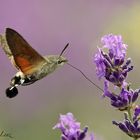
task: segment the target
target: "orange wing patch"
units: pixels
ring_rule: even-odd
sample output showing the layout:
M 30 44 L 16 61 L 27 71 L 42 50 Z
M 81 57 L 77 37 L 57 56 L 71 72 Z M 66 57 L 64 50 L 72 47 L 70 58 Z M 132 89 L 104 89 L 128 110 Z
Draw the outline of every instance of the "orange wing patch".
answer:
M 26 58 L 19 56 L 15 57 L 15 59 L 16 63 L 20 69 L 24 72 L 25 72 L 31 69 L 32 68 L 32 64 L 30 63 L 31 62 L 26 59 Z

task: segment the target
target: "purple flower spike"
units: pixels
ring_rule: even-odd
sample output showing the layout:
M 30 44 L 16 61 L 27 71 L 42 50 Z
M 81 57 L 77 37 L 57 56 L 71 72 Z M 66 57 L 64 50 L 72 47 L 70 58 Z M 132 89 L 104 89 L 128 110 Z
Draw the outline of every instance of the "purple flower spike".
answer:
M 120 35 L 116 35 L 108 34 L 110 35 L 105 35 L 101 40 L 103 47 L 98 49 L 98 53 L 96 55 L 95 53 L 94 61 L 96 65 L 96 71 L 97 75 L 99 78 L 100 80 L 103 76 L 107 80 L 115 85 L 120 87 L 124 85 L 126 77 L 127 77 L 127 73 L 133 69 L 133 66 L 129 66 L 131 62 L 131 60 L 130 58 L 126 60 L 126 63 L 123 62 L 125 62 L 125 58 L 126 54 L 127 45 L 123 43 L 122 38 Z M 106 48 L 108 49 L 108 52 L 106 53 L 103 51 L 105 47 Z
M 109 98 L 111 102 L 111 105 L 116 108 L 117 108 L 121 111 L 128 110 L 126 109 L 131 108 L 133 104 L 137 99 L 140 92 L 140 91 L 139 89 L 134 91 L 131 89 L 132 90 L 127 90 L 123 88 L 122 89 L 119 95 L 117 95 L 113 93 L 112 93 L 108 90 L 109 86 L 109 82 L 107 81 L 106 81 L 104 83 L 104 95 L 102 96 L 106 97 L 105 96 Z
M 60 115 L 60 117 L 59 121 L 53 128 L 53 129 L 57 129 L 56 128 L 61 130 L 62 134 L 61 136 L 61 140 L 83 140 L 85 139 L 88 128 L 89 127 L 85 127 L 84 130 L 81 130 L 80 127 L 80 123 L 76 121 L 72 113 L 68 113 L 65 115 Z M 93 138 L 90 139 L 93 140 Z
M 137 115 L 139 115 L 140 114 L 140 110 L 139 107 L 136 107 L 133 119 L 133 121 L 129 119 L 128 114 L 125 113 L 125 118 L 123 122 L 119 122 L 113 121 L 113 124 L 119 127 L 121 131 L 125 132 L 125 133 L 131 137 L 135 138 L 136 139 L 140 138 L 140 126 L 139 119 Z M 126 116 L 127 114 L 127 118 Z
M 133 66 L 131 64 L 131 58 L 126 58 L 126 55 L 127 45 L 123 43 L 122 37 L 119 35 L 108 34 L 110 35 L 106 35 L 101 38 L 102 47 L 98 48 L 98 52 L 95 54 L 94 61 L 96 65 L 96 73 L 99 79 L 104 78 L 104 92 L 103 97 L 108 97 L 111 103 L 111 105 L 121 111 L 125 111 L 124 116 L 125 114 L 124 121 L 120 122 L 113 121 L 113 124 L 117 126 L 118 128 L 129 136 L 135 139 L 136 140 L 140 138 L 140 106 L 136 106 L 135 103 L 139 96 L 140 90 L 140 89 L 138 89 L 134 90 L 130 89 L 130 84 L 127 83 L 126 80 L 128 73 L 133 70 Z M 112 83 L 115 88 L 115 90 L 117 86 L 119 90 L 119 93 L 115 92 L 115 93 L 110 90 L 109 89 L 109 84 Z

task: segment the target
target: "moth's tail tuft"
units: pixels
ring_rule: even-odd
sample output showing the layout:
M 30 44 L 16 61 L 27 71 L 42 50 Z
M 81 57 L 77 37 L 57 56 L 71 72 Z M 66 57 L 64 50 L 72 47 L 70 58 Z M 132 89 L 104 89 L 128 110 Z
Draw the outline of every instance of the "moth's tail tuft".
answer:
M 18 93 L 18 89 L 15 87 L 10 87 L 6 89 L 6 95 L 8 98 L 12 98 L 16 96 Z

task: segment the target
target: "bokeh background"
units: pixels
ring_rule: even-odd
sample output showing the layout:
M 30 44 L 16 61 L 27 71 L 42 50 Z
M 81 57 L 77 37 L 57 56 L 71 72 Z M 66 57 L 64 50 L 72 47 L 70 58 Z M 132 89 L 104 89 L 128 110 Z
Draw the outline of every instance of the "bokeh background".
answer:
M 129 46 L 127 55 L 133 59 L 134 69 L 129 76 L 128 80 L 131 81 L 133 88 L 138 88 L 140 84 L 140 76 L 139 72 L 140 66 L 140 1 L 136 0 L 56 0 L 0 0 L 0 33 L 4 33 L 6 27 L 12 28 L 18 31 L 37 51 L 43 55 L 55 54 L 59 54 L 65 45 L 69 42 L 70 44 L 64 55 L 68 59 L 70 63 L 74 65 L 80 69 L 97 84 L 103 87 L 103 83 L 97 79 L 95 72 L 95 66 L 93 63 L 93 57 L 97 50 L 97 46 L 100 46 L 100 39 L 103 35 L 111 33 L 122 35 L 124 40 Z M 102 93 L 90 83 L 77 71 L 66 65 L 52 74 L 30 86 L 24 87 L 19 87 L 20 94 L 12 99 L 5 98 L 5 90 L 9 85 L 10 80 L 16 71 L 1 48 L 0 53 L 0 131 L 4 130 L 5 132 L 10 133 L 18 140 L 60 140 L 60 133 L 56 130 L 52 130 L 52 128 L 56 123 L 60 114 L 64 114 L 68 112 L 72 112 L 83 127 L 88 124 L 89 128 L 89 132 L 94 132 L 97 136 L 99 140 L 122 140 L 126 139 L 130 139 L 116 127 L 112 125 L 111 120 L 123 120 L 123 114 L 111 107 L 108 100 L 101 98 Z M 0 139 L 5 140 L 10 139 L 0 137 Z

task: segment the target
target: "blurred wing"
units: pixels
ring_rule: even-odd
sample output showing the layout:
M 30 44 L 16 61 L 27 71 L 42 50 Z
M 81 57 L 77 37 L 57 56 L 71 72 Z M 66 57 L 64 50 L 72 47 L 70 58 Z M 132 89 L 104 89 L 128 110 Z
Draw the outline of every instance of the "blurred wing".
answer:
M 8 28 L 6 30 L 6 38 L 7 46 L 4 48 L 3 48 L 7 55 L 9 55 L 10 59 L 12 59 L 13 63 L 15 63 L 15 66 L 19 69 L 25 74 L 31 74 L 35 71 L 36 71 L 38 67 L 42 65 L 44 63 L 46 63 L 46 60 L 35 50 L 27 43 L 21 35 L 12 29 Z

